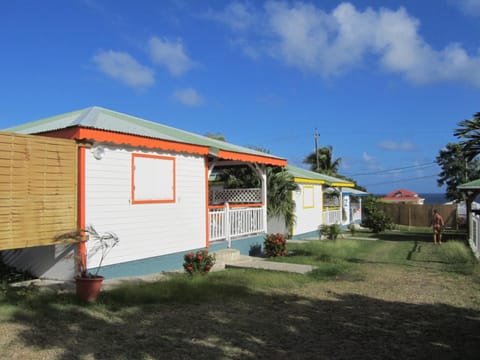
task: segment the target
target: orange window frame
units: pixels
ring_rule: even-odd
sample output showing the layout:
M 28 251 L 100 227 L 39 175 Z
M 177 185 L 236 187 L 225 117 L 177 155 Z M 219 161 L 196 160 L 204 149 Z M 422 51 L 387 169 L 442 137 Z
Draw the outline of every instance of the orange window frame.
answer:
M 131 194 L 132 204 L 144 204 L 167 203 L 176 203 L 176 157 L 144 154 L 133 153 L 131 157 Z M 140 158 L 165 161 L 172 161 L 172 194 L 171 198 L 159 199 L 136 199 L 135 196 L 136 181 L 135 170 L 135 159 Z

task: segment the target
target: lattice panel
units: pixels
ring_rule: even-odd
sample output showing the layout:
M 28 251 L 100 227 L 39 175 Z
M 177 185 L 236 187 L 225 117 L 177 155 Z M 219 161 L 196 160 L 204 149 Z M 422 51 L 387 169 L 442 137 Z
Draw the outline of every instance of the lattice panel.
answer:
M 234 189 L 212 190 L 209 193 L 209 201 L 211 204 L 232 203 L 261 203 L 261 189 L 255 188 L 249 189 Z

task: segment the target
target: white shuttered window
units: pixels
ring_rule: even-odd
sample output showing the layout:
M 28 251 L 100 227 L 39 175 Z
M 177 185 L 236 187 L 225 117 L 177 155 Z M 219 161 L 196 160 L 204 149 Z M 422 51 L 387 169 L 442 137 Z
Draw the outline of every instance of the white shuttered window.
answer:
M 170 203 L 175 202 L 175 157 L 158 156 L 139 154 L 132 154 L 132 203 L 136 204 L 147 203 Z

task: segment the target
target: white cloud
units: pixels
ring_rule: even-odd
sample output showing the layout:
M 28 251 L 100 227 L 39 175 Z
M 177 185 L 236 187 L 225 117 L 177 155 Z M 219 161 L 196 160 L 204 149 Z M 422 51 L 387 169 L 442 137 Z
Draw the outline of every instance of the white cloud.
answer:
M 182 75 L 192 69 L 196 64 L 188 56 L 181 40 L 171 41 L 165 39 L 161 39 L 157 37 L 153 37 L 148 41 L 149 48 L 149 52 L 153 62 L 158 65 L 164 66 L 167 68 L 171 75 L 176 76 Z
M 177 101 L 185 105 L 190 106 L 198 106 L 202 104 L 203 104 L 204 100 L 203 99 L 194 88 L 186 88 L 184 89 L 178 90 L 173 93 L 173 98 Z
M 397 151 L 410 151 L 415 150 L 415 145 L 410 142 L 406 141 L 402 142 L 396 142 L 388 140 L 384 140 L 386 141 L 382 141 L 379 145 L 380 148 L 384 150 Z
M 155 80 L 153 70 L 137 62 L 132 56 L 127 53 L 109 50 L 107 51 L 100 51 L 93 57 L 93 61 L 99 68 L 103 72 L 113 78 L 135 88 L 140 88 L 149 86 L 154 84 Z
M 369 163 L 375 161 L 376 159 L 375 157 L 371 156 L 366 152 L 363 152 L 362 157 L 365 162 Z
M 252 44 L 248 38 L 248 35 L 254 35 L 256 38 L 257 31 L 261 26 L 262 17 L 263 15 L 255 10 L 251 3 L 247 3 L 236 1 L 234 1 L 226 5 L 222 11 L 215 11 L 210 9 L 207 13 L 200 15 L 202 17 L 208 20 L 212 20 L 224 25 L 230 29 L 234 33 L 233 38 L 229 39 L 230 45 L 241 50 L 245 56 L 255 60 L 261 57 L 261 49 L 258 49 L 254 43 Z
M 453 3 L 459 7 L 465 15 L 472 16 L 480 16 L 480 0 L 453 0 L 452 3 Z
M 425 84 L 443 81 L 460 81 L 480 87 L 480 53 L 470 55 L 461 44 L 453 43 L 448 44 L 442 49 L 435 49 L 422 38 L 419 31 L 421 23 L 403 8 L 392 10 L 384 8 L 359 10 L 351 3 L 345 2 L 340 4 L 329 13 L 311 3 L 299 2 L 292 3 L 273 1 L 268 1 L 262 10 L 254 13 L 253 9 L 235 2 L 226 7 L 222 13 L 218 13 L 215 19 L 227 25 L 238 37 L 237 42 L 242 49 L 248 49 L 248 54 L 260 54 L 272 56 L 279 61 L 303 71 L 317 73 L 326 77 L 342 74 L 361 65 L 367 60 L 376 59 L 379 65 L 384 71 L 398 73 L 411 82 L 418 84 Z M 480 0 L 463 0 L 464 5 L 475 9 Z
M 256 21 L 256 16 L 255 11 L 248 3 L 244 3 L 236 1 L 233 1 L 226 6 L 222 11 L 216 11 L 210 10 L 202 17 L 209 19 L 222 23 L 230 28 L 234 31 L 239 32 L 249 30 Z
M 380 170 L 381 168 L 380 164 L 378 162 L 376 157 L 370 155 L 366 152 L 364 151 L 362 154 L 362 159 L 364 163 L 365 166 L 370 170 Z

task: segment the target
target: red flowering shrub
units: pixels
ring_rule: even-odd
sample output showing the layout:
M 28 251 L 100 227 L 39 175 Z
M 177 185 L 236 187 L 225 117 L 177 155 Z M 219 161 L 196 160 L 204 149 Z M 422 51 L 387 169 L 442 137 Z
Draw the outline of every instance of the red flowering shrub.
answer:
M 215 263 L 215 255 L 209 254 L 207 250 L 200 250 L 195 253 L 193 252 L 184 255 L 184 260 L 183 267 L 186 272 L 191 275 L 198 274 L 207 274 L 211 269 Z
M 265 238 L 264 242 L 264 246 L 265 256 L 270 257 L 283 256 L 287 254 L 286 245 L 286 241 L 282 234 L 276 233 L 278 234 L 268 234 Z

